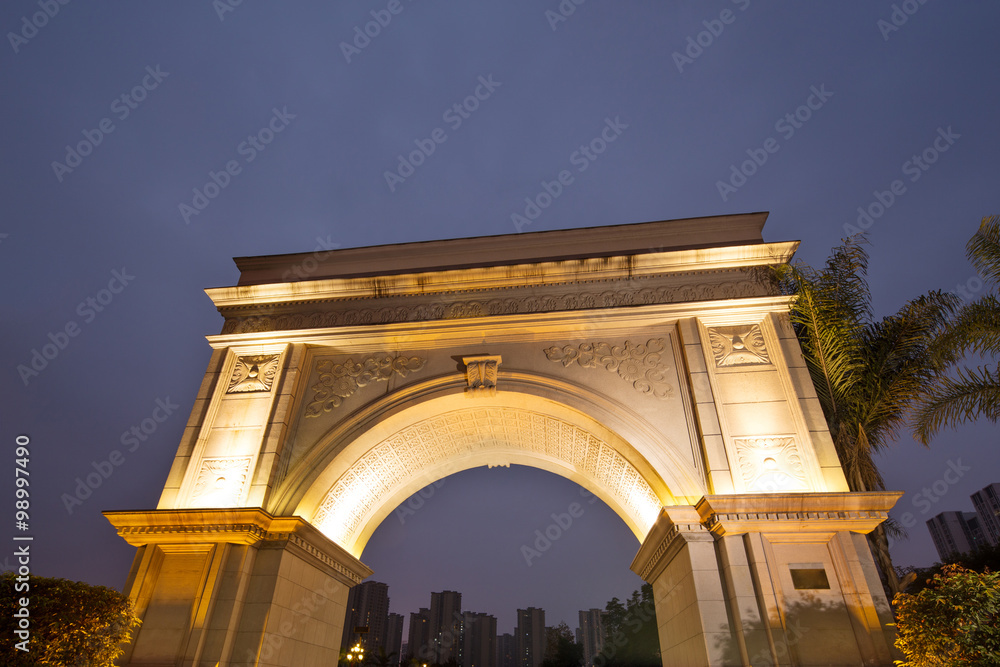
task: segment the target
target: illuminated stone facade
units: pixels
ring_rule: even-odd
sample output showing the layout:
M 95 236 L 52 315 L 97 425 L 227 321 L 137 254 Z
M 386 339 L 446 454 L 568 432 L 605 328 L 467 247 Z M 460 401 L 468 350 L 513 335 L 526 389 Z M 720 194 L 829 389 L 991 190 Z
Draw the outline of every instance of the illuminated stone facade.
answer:
M 760 270 L 789 260 L 797 243 L 763 243 L 765 213 L 331 251 L 321 262 L 310 255 L 241 258 L 238 286 L 207 290 L 225 319 L 221 334 L 208 337 L 214 352 L 157 509 L 107 514 L 124 538 L 139 548 L 127 587 L 145 621 L 124 662 L 133 665 L 318 665 L 335 663 L 339 638 L 348 588 L 371 573 L 358 559 L 374 529 L 402 501 L 431 482 L 473 466 L 530 465 L 567 477 L 595 493 L 622 517 L 642 545 L 632 568 L 654 586 L 664 665 L 891 664 L 891 618 L 864 536 L 883 520 L 898 494 L 851 494 L 848 489 L 786 312 L 789 298 L 776 294 Z M 309 279 L 284 283 L 290 268 L 309 259 Z

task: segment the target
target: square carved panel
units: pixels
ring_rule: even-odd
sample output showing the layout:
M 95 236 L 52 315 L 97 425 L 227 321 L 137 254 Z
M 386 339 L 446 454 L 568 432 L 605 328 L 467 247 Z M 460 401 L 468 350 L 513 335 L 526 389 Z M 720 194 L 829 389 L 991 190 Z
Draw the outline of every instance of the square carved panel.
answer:
M 715 361 L 717 367 L 728 367 L 771 363 L 760 326 L 756 323 L 747 325 L 711 327 L 708 330 L 712 350 Z

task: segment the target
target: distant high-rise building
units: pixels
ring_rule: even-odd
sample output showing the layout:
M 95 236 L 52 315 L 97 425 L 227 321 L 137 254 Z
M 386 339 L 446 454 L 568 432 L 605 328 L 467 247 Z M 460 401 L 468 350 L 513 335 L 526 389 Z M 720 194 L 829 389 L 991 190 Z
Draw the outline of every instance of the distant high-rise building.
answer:
M 410 613 L 407 648 L 403 656 L 404 660 L 414 657 L 421 661 L 433 662 L 432 656 L 433 652 L 431 637 L 430 610 L 426 608 L 420 608 L 418 612 Z
M 434 661 L 442 664 L 452 659 L 458 660 L 460 650 L 462 618 L 461 607 L 461 593 L 453 591 L 443 591 L 431 594 L 430 623 L 431 640 L 435 654 Z
M 351 588 L 349 593 L 341 646 L 347 648 L 358 642 L 365 648 L 366 652 L 375 653 L 385 645 L 385 635 L 389 612 L 388 584 L 372 581 L 366 581 Z M 367 632 L 359 633 L 355 631 L 360 627 L 367 627 Z
M 984 535 L 988 543 L 994 545 L 1000 545 L 1000 483 L 993 483 L 970 496 L 980 520 Z
M 577 631 L 577 642 L 583 645 L 584 665 L 590 667 L 603 646 L 604 634 L 603 617 L 604 613 L 601 609 L 579 610 L 579 627 Z
M 544 659 L 546 644 L 546 634 L 544 610 L 539 608 L 529 607 L 528 609 L 517 609 L 517 623 L 515 635 L 518 658 L 517 667 L 539 667 Z
M 945 560 L 954 555 L 970 552 L 987 542 L 981 526 L 978 515 L 974 512 L 968 512 L 946 511 L 939 514 L 926 522 L 936 548 L 941 559 Z
M 496 652 L 497 646 L 496 617 L 485 613 L 463 612 L 461 655 L 459 661 L 462 667 L 496 667 Z
M 387 620 L 385 636 L 385 640 L 383 646 L 386 656 L 391 657 L 391 664 L 396 664 L 401 660 L 402 652 L 402 635 L 404 619 L 401 614 L 394 613 L 390 613 Z
M 504 633 L 499 636 L 497 642 L 497 652 L 496 667 L 518 667 L 518 663 L 517 658 L 518 656 L 516 643 L 514 634 Z

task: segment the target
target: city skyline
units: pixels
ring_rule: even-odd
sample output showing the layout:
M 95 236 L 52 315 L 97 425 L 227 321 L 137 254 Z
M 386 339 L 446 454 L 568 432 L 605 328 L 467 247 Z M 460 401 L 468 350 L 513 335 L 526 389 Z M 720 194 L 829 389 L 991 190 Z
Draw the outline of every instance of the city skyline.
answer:
M 400 628 L 401 635 L 409 637 L 396 648 L 405 647 L 411 650 L 411 644 L 432 644 L 443 629 L 464 618 L 466 622 L 482 617 L 497 618 L 498 614 L 493 610 L 472 610 L 461 607 L 461 591 L 428 591 L 432 606 L 408 612 L 392 610 L 388 584 L 370 578 L 350 589 L 342 643 L 343 648 L 359 643 L 369 652 L 381 645 L 395 645 L 388 628 L 392 625 L 392 617 L 409 618 Z M 516 636 L 524 613 L 524 619 L 533 619 L 543 628 L 551 628 L 565 623 L 578 643 L 584 646 L 599 646 L 603 638 L 602 616 L 606 613 L 604 606 L 578 610 L 577 625 L 561 621 L 546 623 L 544 609 L 527 606 L 515 610 L 515 624 L 510 632 L 500 632 L 495 624 L 492 631 L 496 639 L 503 635 Z M 411 631 L 413 616 L 423 616 L 429 628 L 423 639 L 413 639 L 420 636 L 419 631 Z M 356 632 L 359 625 L 367 628 L 361 633 Z M 589 653 L 591 659 L 596 653 L 595 649 Z M 442 662 L 453 656 L 449 653 Z M 366 622 L 359 623 L 359 617 Z
M 941 561 L 986 546 L 997 546 L 1000 542 L 1000 483 L 994 482 L 970 495 L 970 499 L 974 509 L 970 512 L 963 510 L 949 510 L 939 513 L 927 521 L 926 525 Z

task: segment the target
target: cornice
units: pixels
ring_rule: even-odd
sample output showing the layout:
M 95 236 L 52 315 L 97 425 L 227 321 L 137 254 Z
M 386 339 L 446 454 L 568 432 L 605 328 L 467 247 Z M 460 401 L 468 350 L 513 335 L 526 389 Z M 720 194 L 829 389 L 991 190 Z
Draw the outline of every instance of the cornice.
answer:
M 487 266 L 414 273 L 376 275 L 358 278 L 340 278 L 215 288 L 205 290 L 220 312 L 226 309 L 324 302 L 334 300 L 459 294 L 487 290 L 574 284 L 585 284 L 646 278 L 665 275 L 686 274 L 778 264 L 788 262 L 797 247 L 798 242 L 782 242 L 604 257 L 600 257 L 509 265 Z
M 694 317 L 712 320 L 723 314 L 727 322 L 734 318 L 759 319 L 770 313 L 786 313 L 793 297 L 785 295 L 758 297 L 745 297 L 620 307 L 604 307 L 595 313 L 595 309 L 532 312 L 518 314 L 432 320 L 407 320 L 382 324 L 365 322 L 337 327 L 314 325 L 300 329 L 254 331 L 243 333 L 221 333 L 205 337 L 214 349 L 251 346 L 294 344 L 329 346 L 360 352 L 377 352 L 404 339 L 409 346 L 424 349 L 440 349 L 482 341 L 486 337 L 495 342 L 550 341 L 554 339 L 576 339 L 580 331 L 587 331 L 587 336 L 626 337 L 644 327 L 661 325 L 666 321 Z
M 704 496 L 695 506 L 663 507 L 632 563 L 631 569 L 648 582 L 655 580 L 687 542 L 712 540 L 732 535 L 759 533 L 787 540 L 793 537 L 805 542 L 841 531 L 869 533 L 888 518 L 888 513 L 903 492 L 887 491 L 881 492 L 732 494 Z
M 132 546 L 158 545 L 165 547 L 208 545 L 224 543 L 254 546 L 279 546 L 290 544 L 317 564 L 327 568 L 348 581 L 349 585 L 359 583 L 372 574 L 371 570 L 349 553 L 300 517 L 276 517 L 258 508 L 220 509 L 107 511 L 103 513 L 124 540 Z

